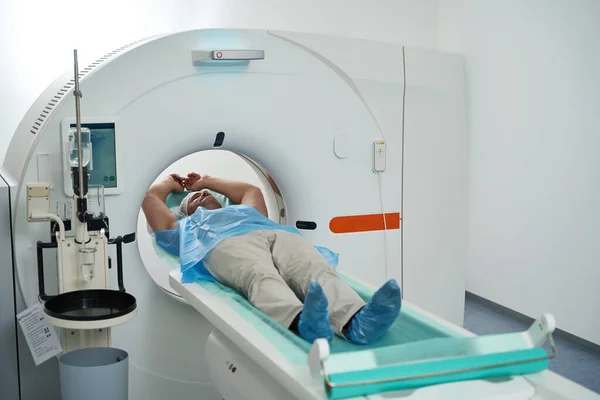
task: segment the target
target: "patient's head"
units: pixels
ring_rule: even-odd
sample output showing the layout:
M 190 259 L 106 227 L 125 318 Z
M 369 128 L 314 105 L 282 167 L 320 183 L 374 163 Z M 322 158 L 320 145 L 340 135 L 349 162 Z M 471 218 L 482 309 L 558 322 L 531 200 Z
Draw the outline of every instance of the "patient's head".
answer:
M 201 190 L 203 191 L 193 192 L 187 195 L 182 201 L 179 208 L 180 212 L 183 216 L 187 216 L 191 215 L 200 207 L 207 208 L 205 209 L 212 210 L 222 208 L 222 205 L 217 201 L 215 197 L 210 194 L 207 190 Z

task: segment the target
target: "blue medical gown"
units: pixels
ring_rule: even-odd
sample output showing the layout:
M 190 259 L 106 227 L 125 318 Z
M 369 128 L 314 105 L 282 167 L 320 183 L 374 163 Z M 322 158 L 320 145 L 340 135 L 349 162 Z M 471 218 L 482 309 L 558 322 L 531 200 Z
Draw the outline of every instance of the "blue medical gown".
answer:
M 258 230 L 271 230 L 276 229 L 300 235 L 299 231 L 293 227 L 281 225 L 267 218 L 253 207 L 248 205 L 232 205 L 221 209 L 211 210 L 199 207 L 193 215 L 179 220 L 177 228 L 173 230 L 155 231 L 155 237 L 158 245 L 170 253 L 180 258 L 182 277 L 182 283 L 194 282 L 199 279 L 215 280 L 203 264 L 203 260 L 210 251 L 223 240 Z M 330 250 L 323 247 L 315 246 L 318 250 L 330 264 L 337 266 L 338 255 Z

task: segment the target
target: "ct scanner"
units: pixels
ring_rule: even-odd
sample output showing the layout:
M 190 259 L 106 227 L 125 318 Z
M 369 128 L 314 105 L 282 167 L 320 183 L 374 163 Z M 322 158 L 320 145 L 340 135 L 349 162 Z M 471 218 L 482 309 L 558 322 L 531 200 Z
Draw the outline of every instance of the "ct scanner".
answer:
M 473 335 L 461 328 L 464 292 L 466 181 L 466 146 L 461 58 L 455 55 L 374 42 L 296 33 L 236 30 L 196 30 L 146 39 L 115 50 L 81 70 L 81 123 L 92 131 L 93 156 L 89 183 L 102 185 L 111 235 L 137 232 L 138 246 L 124 245 L 122 255 L 124 287 L 138 300 L 135 314 L 112 325 L 108 345 L 126 350 L 130 356 L 130 399 L 288 399 L 325 399 L 324 371 L 330 348 L 318 342 L 307 352 L 281 342 L 283 335 L 251 311 L 240 312 L 239 303 L 227 301 L 217 289 L 199 283 L 181 284 L 179 272 L 147 254 L 149 234 L 142 234 L 138 211 L 147 188 L 166 167 L 182 157 L 198 151 L 218 148 L 241 154 L 273 185 L 278 214 L 272 217 L 298 227 L 307 240 L 340 253 L 340 273 L 356 286 L 367 290 L 394 276 L 403 286 L 405 313 L 444 336 L 468 338 Z M 36 242 L 49 240 L 48 223 L 31 223 L 32 182 L 44 182 L 49 192 L 50 210 L 60 207 L 68 217 L 77 209 L 66 154 L 67 137 L 73 122 L 75 80 L 68 73 L 52 84 L 34 103 L 17 129 L 1 171 L 0 226 L 4 249 L 13 270 L 1 272 L 9 278 L 17 313 L 39 301 Z M 599 397 L 552 372 L 544 371 L 501 379 L 478 379 L 362 396 L 369 399 L 492 398 L 559 399 Z M 12 352 L 18 352 L 22 399 L 58 398 L 55 359 L 35 369 L 23 344 L 6 341 Z M 60 265 L 48 253 L 44 259 L 46 287 L 50 293 L 60 285 Z M 107 287 L 119 287 L 117 272 L 107 269 Z M 526 332 L 522 338 L 536 342 Z M 350 355 L 343 362 L 353 364 Z

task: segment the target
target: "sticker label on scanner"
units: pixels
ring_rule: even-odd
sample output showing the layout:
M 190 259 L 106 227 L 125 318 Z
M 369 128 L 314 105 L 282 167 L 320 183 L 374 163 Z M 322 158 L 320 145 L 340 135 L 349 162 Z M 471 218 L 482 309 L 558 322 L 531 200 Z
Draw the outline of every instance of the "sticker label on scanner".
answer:
M 38 303 L 17 315 L 17 319 L 20 325 L 30 350 L 36 366 L 59 354 L 63 351 L 55 330 L 53 326 L 47 323 L 45 319 L 42 304 Z

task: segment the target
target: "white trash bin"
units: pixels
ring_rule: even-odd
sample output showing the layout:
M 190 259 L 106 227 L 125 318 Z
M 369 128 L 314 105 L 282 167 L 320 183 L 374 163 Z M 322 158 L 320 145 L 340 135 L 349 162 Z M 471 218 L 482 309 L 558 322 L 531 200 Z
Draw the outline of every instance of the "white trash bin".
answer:
M 59 368 L 62 396 L 62 400 L 128 400 L 128 355 L 125 351 L 114 348 L 86 348 L 67 353 L 59 358 Z

